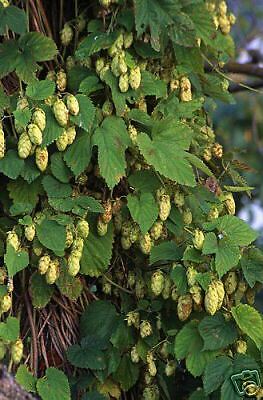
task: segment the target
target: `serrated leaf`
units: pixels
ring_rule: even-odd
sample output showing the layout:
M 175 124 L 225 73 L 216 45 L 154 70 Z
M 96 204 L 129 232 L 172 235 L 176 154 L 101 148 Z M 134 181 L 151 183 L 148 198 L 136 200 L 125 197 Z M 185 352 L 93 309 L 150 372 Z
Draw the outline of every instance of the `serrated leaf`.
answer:
M 17 154 L 18 153 L 14 150 L 8 150 L 4 158 L 0 160 L 0 172 L 1 172 L 9 178 L 12 179 L 17 179 L 21 172 L 22 172 L 24 165 L 24 160 L 20 159 Z
M 31 183 L 40 176 L 40 171 L 36 166 L 35 161 L 31 158 L 25 160 L 23 169 L 22 170 L 20 176 L 29 183 Z
M 54 142 L 63 132 L 64 128 L 60 126 L 57 122 L 55 118 L 52 110 L 49 106 L 41 104 L 41 107 L 44 111 L 46 115 L 46 126 L 43 132 L 43 139 L 42 146 L 47 146 Z
M 51 163 L 50 165 L 53 176 L 63 183 L 68 183 L 72 175 L 64 160 L 63 159 L 63 155 L 61 152 L 57 152 L 51 155 Z
M 195 278 L 198 283 L 199 283 L 203 290 L 207 290 L 210 283 L 211 283 L 213 276 L 212 272 L 205 272 L 203 273 L 198 273 Z
M 178 294 L 182 295 L 186 294 L 188 286 L 186 274 L 186 269 L 181 265 L 178 264 L 174 266 L 170 273 L 170 276 L 172 280 L 175 284 L 178 292 Z
M 7 267 L 9 277 L 13 277 L 17 273 L 27 267 L 29 263 L 29 258 L 28 253 L 26 250 L 14 251 L 16 250 L 12 246 L 8 244 L 7 247 L 6 253 L 4 257 L 4 260 Z
M 96 337 L 107 342 L 110 338 L 117 327 L 119 323 L 119 317 L 113 304 L 108 301 L 98 300 L 90 303 L 82 315 L 80 324 L 81 336 L 83 337 L 91 335 Z M 103 324 L 101 323 L 103 320 Z
M 66 198 L 70 197 L 72 192 L 72 190 L 71 185 L 66 183 L 62 183 L 56 179 L 49 175 L 45 175 L 42 180 L 42 184 L 49 198 L 55 197 Z
M 141 170 L 143 171 L 137 171 L 130 175 L 128 179 L 130 185 L 138 191 L 155 193 L 156 191 L 161 185 L 160 181 L 156 175 L 151 171 L 145 170 Z
M 8 316 L 5 322 L 0 322 L 0 338 L 4 340 L 5 341 L 11 341 L 13 342 L 17 340 L 19 336 L 20 330 L 19 324 L 19 320 L 17 318 Z
M 45 377 L 38 379 L 37 384 L 37 391 L 43 400 L 69 400 L 71 399 L 69 383 L 67 378 L 65 374 L 61 371 L 55 368 L 51 367 L 46 370 Z
M 113 239 L 114 235 L 113 227 L 112 223 L 109 224 L 107 234 L 101 237 L 97 234 L 96 229 L 96 223 L 90 223 L 90 232 L 88 237 L 84 243 L 84 247 L 81 262 L 81 273 L 85 275 L 92 276 L 100 276 L 107 268 L 110 262 L 112 254 Z
M 126 161 L 125 160 L 125 151 L 128 147 L 130 143 L 130 139 L 123 119 L 113 116 L 104 119 L 100 127 L 96 129 L 93 138 L 93 144 L 98 146 L 98 159 L 100 171 L 108 186 L 112 189 L 120 180 L 125 174 Z
M 52 60 L 57 53 L 56 43 L 50 38 L 38 32 L 29 32 L 19 38 L 19 44 L 26 52 L 32 54 L 33 59 L 38 62 Z
M 263 283 L 263 253 L 260 249 L 252 248 L 250 249 L 249 249 L 247 253 L 243 254 L 243 256 L 241 259 L 241 265 L 244 276 L 246 280 L 251 288 L 254 287 L 255 283 L 258 282 Z
M 120 383 L 121 387 L 124 391 L 127 391 L 134 386 L 137 381 L 139 377 L 139 369 L 138 365 L 133 363 L 128 355 L 124 354 L 122 358 L 119 366 L 115 374 L 114 375 L 115 379 Z
M 207 396 L 205 396 L 204 390 L 199 387 L 200 388 L 198 388 L 190 395 L 189 400 L 209 400 Z
M 89 98 L 85 95 L 81 94 L 77 95 L 76 95 L 79 105 L 79 112 L 77 116 L 71 116 L 71 121 L 76 125 L 86 131 L 90 131 L 90 130 L 92 126 L 95 115 L 95 108 L 93 104 Z
M 34 100 L 44 100 L 55 93 L 55 82 L 52 81 L 47 79 L 48 80 L 35 81 L 31 83 L 27 86 L 26 92 L 26 96 L 27 96 Z
M 220 400 L 226 400 L 224 399 L 233 400 L 240 400 L 240 396 L 237 394 L 235 390 L 232 382 L 230 379 L 226 379 L 222 386 L 221 387 L 221 395 Z
M 192 168 L 187 158 L 187 154 L 185 151 L 189 147 L 192 135 L 192 131 L 187 127 L 180 123 L 171 120 L 169 121 L 163 121 L 157 125 L 156 123 L 155 133 L 152 140 L 146 134 L 142 133 L 138 136 L 138 145 L 140 150 L 147 162 L 155 168 L 159 172 L 167 178 L 174 180 L 181 184 L 188 186 L 196 186 L 195 177 Z
M 154 75 L 147 71 L 143 71 L 141 74 L 141 84 L 140 88 L 143 92 L 144 95 L 155 96 L 157 99 L 162 97 L 166 97 L 167 93 L 167 86 L 165 82 L 161 80 L 156 78 Z
M 53 220 L 44 219 L 40 224 L 36 226 L 36 230 L 38 239 L 42 245 L 51 250 L 58 256 L 63 256 L 64 252 L 66 237 L 66 228 Z
M 28 392 L 32 392 L 35 393 L 36 391 L 36 386 L 37 378 L 33 376 L 33 374 L 28 370 L 27 366 L 22 364 L 22 365 L 19 366 L 15 376 L 16 381 Z
M 131 328 L 127 326 L 127 323 L 122 320 L 120 320 L 119 324 L 112 336 L 110 340 L 114 347 L 117 348 L 119 352 L 122 351 L 122 352 L 130 348 L 133 343 L 134 345 L 134 340 Z
M 162 261 L 179 261 L 181 258 L 183 253 L 182 249 L 176 246 L 175 242 L 171 241 L 163 242 L 158 245 L 153 247 L 150 254 L 150 263 L 151 265 L 157 262 Z
M 80 175 L 87 167 L 90 161 L 92 153 L 91 135 L 84 131 L 78 134 L 74 142 L 66 151 L 64 155 L 64 159 L 67 165 L 71 170 L 75 176 Z
M 30 213 L 36 205 L 39 199 L 39 195 L 42 191 L 41 186 L 39 181 L 35 181 L 30 184 L 20 178 L 18 180 L 12 181 L 8 183 L 7 188 L 9 193 L 9 197 L 13 200 L 13 206 L 21 206 L 20 211 L 22 212 L 24 208 L 24 212 Z M 11 214 L 16 215 L 14 212 Z
M 60 273 L 59 277 L 56 281 L 56 284 L 60 291 L 62 295 L 66 296 L 67 297 L 72 300 L 77 300 L 79 296 L 80 296 L 83 289 L 83 286 L 79 277 L 74 277 L 70 276 L 66 270 L 62 270 Z
M 91 33 L 83 40 L 82 40 L 76 52 L 76 57 L 79 59 L 84 59 L 101 50 L 102 49 L 106 49 L 110 47 L 118 37 L 118 33 L 119 32 L 115 31 L 110 33 L 98 32 Z
M 204 4 L 194 4 L 194 5 L 187 7 L 186 10 L 187 13 L 192 20 L 193 21 L 197 36 L 198 37 L 200 38 L 207 44 L 213 45 L 213 37 L 215 36 L 216 30 L 215 25 L 213 21 L 212 16 L 207 10 Z
M 263 344 L 263 338 L 262 334 L 263 330 L 263 322 L 262 317 L 258 311 L 252 307 L 246 304 L 240 304 L 231 308 L 231 312 L 237 324 L 241 331 L 250 337 L 255 343 L 258 349 L 260 350 Z
M 203 172 L 208 176 L 212 177 L 213 175 L 213 173 L 211 171 L 203 161 L 193 154 L 191 153 L 187 153 L 187 157 L 191 164 Z
M 33 306 L 36 308 L 42 308 L 46 306 L 49 302 L 54 292 L 54 287 L 51 285 L 47 284 L 45 277 L 46 276 L 40 275 L 36 272 L 31 276 L 29 289 L 32 301 Z
M 237 339 L 238 335 L 237 330 L 233 321 L 227 321 L 221 313 L 217 313 L 213 316 L 208 316 L 202 319 L 198 326 L 198 329 L 201 336 L 203 338 L 204 344 L 203 350 L 218 350 L 226 347 L 233 343 Z
M 71 364 L 79 368 L 89 368 L 95 370 L 101 370 L 106 368 L 105 358 L 100 345 L 100 340 L 95 337 L 97 336 L 88 336 L 82 340 L 80 345 L 76 344 L 70 347 L 67 352 L 67 357 Z
M 88 96 L 90 94 L 103 88 L 103 86 L 100 82 L 98 77 L 95 75 L 87 76 L 87 77 L 81 81 L 79 88 L 79 92 L 81 92 Z
M 0 10 L 0 34 L 3 35 L 6 33 L 7 29 L 9 29 L 18 34 L 22 34 L 26 32 L 27 28 L 27 17 L 25 11 L 19 8 L 12 5 L 7 6 L 9 7 L 1 7 Z
M 25 128 L 29 122 L 31 118 L 31 114 L 32 114 L 30 110 L 29 109 L 25 109 L 23 110 L 15 110 L 13 113 L 13 114 L 15 118 L 15 123 L 19 125 L 20 127 Z
M 232 371 L 232 361 L 230 357 L 224 356 L 220 356 L 208 363 L 205 369 L 203 380 L 204 388 L 205 392 L 207 395 L 217 390 L 222 384 L 225 380 L 227 378 L 231 375 Z
M 130 194 L 127 197 L 128 204 L 127 205 L 129 209 L 131 215 L 134 221 L 137 222 L 140 227 L 142 234 L 146 234 L 156 220 L 157 219 L 159 210 L 156 201 L 154 197 L 151 193 L 143 193 L 139 196 Z

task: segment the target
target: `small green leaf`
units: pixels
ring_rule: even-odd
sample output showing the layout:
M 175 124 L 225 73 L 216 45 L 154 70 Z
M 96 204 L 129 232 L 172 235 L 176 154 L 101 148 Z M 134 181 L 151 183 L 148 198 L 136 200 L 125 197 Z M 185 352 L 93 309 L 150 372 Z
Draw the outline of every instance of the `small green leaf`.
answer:
M 129 176 L 128 180 L 130 185 L 138 191 L 143 192 L 155 193 L 157 189 L 161 186 L 161 184 L 157 176 L 151 171 L 145 170 L 141 170 L 143 171 L 137 171 L 131 175 Z
M 67 165 L 71 170 L 75 176 L 80 175 L 87 167 L 90 161 L 92 153 L 91 135 L 83 130 L 82 132 L 78 133 L 76 138 L 73 144 L 69 146 L 64 155 L 64 159 Z
M 81 92 L 88 96 L 90 94 L 103 88 L 104 86 L 100 83 L 99 78 L 95 75 L 90 75 L 92 76 L 88 76 L 83 80 L 81 82 L 79 88 L 79 92 Z
M 79 109 L 79 114 L 76 116 L 71 116 L 71 121 L 76 125 L 84 130 L 89 132 L 92 126 L 95 115 L 95 108 L 93 104 L 89 98 L 85 95 L 79 94 L 80 95 L 76 95 L 76 97 L 78 101 L 80 110 Z
M 137 381 L 139 377 L 139 368 L 137 364 L 132 363 L 132 362 L 129 355 L 124 354 L 122 358 L 119 366 L 117 370 L 114 375 L 115 379 L 120 383 L 121 387 L 124 391 L 127 391 L 134 386 Z
M 24 160 L 20 159 L 17 154 L 18 153 L 14 150 L 8 150 L 4 158 L 0 160 L 0 172 L 1 172 L 5 175 L 11 179 L 17 179 L 21 172 L 22 172 L 24 165 Z
M 16 318 L 8 316 L 5 322 L 0 322 L 0 338 L 4 340 L 5 341 L 11 341 L 13 342 L 17 340 L 19 336 L 20 330 L 19 324 L 19 320 Z
M 57 152 L 53 154 L 52 153 L 51 160 L 51 165 L 50 165 L 53 176 L 63 183 L 68 183 L 72 175 L 64 160 L 63 159 L 63 155 L 61 152 Z
M 66 239 L 66 228 L 53 220 L 44 219 L 41 224 L 36 226 L 37 235 L 38 239 L 42 245 L 49 249 L 53 251 L 56 255 L 61 256 L 64 254 L 65 243 Z
M 84 59 L 101 50 L 102 49 L 106 49 L 110 47 L 114 42 L 117 38 L 119 32 L 115 31 L 110 33 L 98 32 L 91 33 L 83 40 L 82 40 L 76 52 L 76 57 L 80 59 Z
M 20 127 L 25 128 L 29 122 L 31 118 L 32 113 L 31 112 L 29 109 L 26 109 L 22 110 L 15 110 L 13 113 L 13 114 L 15 118 L 15 123 L 19 125 Z
M 32 300 L 32 303 L 35 308 L 42 308 L 46 306 L 49 302 L 51 299 L 54 292 L 54 287 L 51 285 L 47 284 L 45 277 L 45 276 L 40 275 L 36 272 L 31 276 L 29 289 Z
M 4 257 L 4 260 L 7 267 L 9 277 L 13 277 L 17 273 L 27 267 L 29 263 L 29 256 L 27 251 L 26 250 L 14 251 L 16 250 L 12 246 L 8 244 L 7 247 L 6 253 Z
M 56 281 L 56 284 L 62 294 L 72 300 L 77 300 L 81 294 L 82 290 L 83 290 L 83 286 L 79 277 L 73 277 L 69 275 L 67 271 L 63 269 L 60 273 L 59 277 Z
M 54 82 L 50 80 L 43 80 L 39 81 L 35 81 L 31 83 L 27 86 L 26 93 L 27 96 L 34 100 L 44 100 L 50 96 L 54 94 L 55 90 L 55 82 Z
M 66 198 L 71 196 L 72 189 L 70 185 L 68 184 L 59 182 L 58 180 L 49 175 L 46 175 L 42 180 L 42 184 L 49 198 L 56 197 Z
M 55 368 L 51 367 L 46 370 L 45 376 L 37 381 L 37 391 L 43 400 L 69 400 L 71 399 L 69 383 L 67 378 L 65 374 L 61 371 Z
M 15 6 L 11 5 L 7 6 L 9 7 L 1 7 L 0 10 L 0 34 L 3 35 L 6 33 L 7 29 L 9 29 L 14 32 L 18 34 L 22 34 L 26 32 L 27 28 L 27 17 L 25 11 Z
M 188 287 L 186 273 L 186 269 L 181 265 L 177 264 L 172 270 L 171 269 L 170 276 L 172 280 L 175 284 L 179 294 L 182 295 L 186 293 Z
M 88 336 L 82 340 L 80 345 L 76 344 L 70 347 L 67 352 L 67 357 L 71 364 L 79 368 L 89 368 L 95 370 L 102 370 L 106 368 L 106 364 L 104 355 L 102 349 L 106 347 L 100 344 L 103 343 L 94 336 Z
M 14 206 L 25 205 L 25 212 L 30 213 L 36 205 L 39 199 L 39 194 L 41 194 L 42 190 L 41 186 L 39 181 L 35 181 L 30 184 L 20 178 L 14 181 L 10 181 L 7 186 L 8 192 L 9 192 L 9 196 L 13 201 Z M 15 213 L 12 214 L 15 215 Z
M 128 204 L 127 204 L 131 215 L 134 221 L 137 222 L 140 227 L 142 234 L 146 234 L 156 220 L 157 219 L 159 210 L 154 196 L 150 193 L 143 193 L 139 196 L 129 194 L 127 197 Z
M 263 253 L 260 249 L 252 248 L 245 253 L 241 259 L 241 265 L 244 276 L 246 280 L 251 288 L 254 287 L 255 283 L 258 282 L 263 283 Z
M 150 263 L 151 265 L 157 263 L 155 262 L 164 261 L 178 261 L 181 259 L 182 255 L 183 252 L 181 248 L 177 247 L 174 241 L 165 241 L 156 246 L 153 247 L 151 251 L 150 258 Z
M 155 96 L 157 99 L 162 97 L 166 97 L 167 93 L 167 86 L 165 82 L 155 77 L 154 75 L 147 71 L 143 71 L 141 75 L 142 75 L 141 85 L 140 88 L 143 92 L 144 95 Z
M 38 62 L 52 60 L 57 53 L 57 48 L 55 42 L 50 38 L 38 32 L 30 32 L 20 37 L 19 42 L 20 46 L 29 53 L 32 54 L 33 59 Z
M 31 392 L 35 393 L 36 391 L 36 386 L 37 378 L 33 376 L 33 374 L 28 370 L 27 366 L 22 364 L 22 365 L 19 366 L 15 376 L 16 380 L 27 392 Z
M 43 104 L 43 106 L 41 103 L 41 107 L 44 111 L 46 115 L 46 126 L 43 132 L 43 139 L 42 146 L 47 146 L 54 142 L 63 133 L 64 129 L 57 122 L 54 116 L 52 109 L 48 106 Z
M 250 306 L 246 304 L 240 304 L 235 307 L 231 307 L 231 312 L 237 324 L 241 331 L 250 337 L 255 343 L 258 349 L 260 350 L 263 344 L 263 338 L 262 334 L 263 330 L 263 322 L 262 318 L 260 314 L 257 310 Z
M 205 369 L 203 380 L 205 392 L 207 395 L 217 390 L 222 384 L 225 380 L 227 378 L 231 375 L 232 371 L 232 361 L 230 357 L 224 356 L 220 356 L 209 362 Z

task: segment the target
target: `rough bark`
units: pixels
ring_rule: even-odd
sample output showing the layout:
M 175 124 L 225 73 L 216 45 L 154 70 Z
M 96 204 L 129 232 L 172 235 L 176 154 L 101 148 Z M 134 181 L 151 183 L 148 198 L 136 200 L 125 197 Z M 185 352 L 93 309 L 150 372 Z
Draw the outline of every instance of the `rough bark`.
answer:
M 36 398 L 34 398 L 19 385 L 18 384 L 15 380 L 13 376 L 7 373 L 6 367 L 2 365 L 0 365 L 0 400 L 36 400 Z

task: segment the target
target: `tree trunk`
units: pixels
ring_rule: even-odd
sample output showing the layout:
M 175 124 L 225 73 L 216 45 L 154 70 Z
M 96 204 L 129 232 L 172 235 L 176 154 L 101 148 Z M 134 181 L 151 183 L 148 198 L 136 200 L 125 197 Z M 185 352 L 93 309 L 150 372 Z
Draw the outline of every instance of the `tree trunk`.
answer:
M 6 367 L 2 365 L 0 365 L 0 400 L 34 400 L 34 398 L 19 385 L 16 382 L 13 376 L 7 373 Z

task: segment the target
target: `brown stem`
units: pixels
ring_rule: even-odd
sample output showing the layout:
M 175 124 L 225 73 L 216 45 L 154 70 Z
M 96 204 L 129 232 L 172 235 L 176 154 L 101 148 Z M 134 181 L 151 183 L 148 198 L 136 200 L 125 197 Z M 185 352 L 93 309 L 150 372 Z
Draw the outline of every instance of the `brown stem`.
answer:
M 29 299 L 28 296 L 27 292 L 25 295 L 25 302 L 27 310 L 29 322 L 31 330 L 32 336 L 33 358 L 33 366 L 32 364 L 34 374 L 37 375 L 38 367 L 38 354 L 37 337 L 35 329 L 35 324 L 34 324 L 32 312 Z
M 227 62 L 221 69 L 222 72 L 239 74 L 243 74 L 248 76 L 252 76 L 256 77 L 263 78 L 263 68 L 258 66 L 257 64 L 250 63 L 242 64 L 235 62 Z M 206 72 L 212 72 L 213 70 L 213 66 L 207 64 L 205 68 Z

